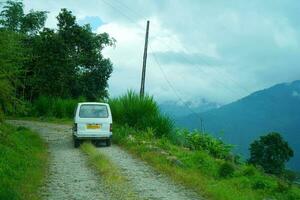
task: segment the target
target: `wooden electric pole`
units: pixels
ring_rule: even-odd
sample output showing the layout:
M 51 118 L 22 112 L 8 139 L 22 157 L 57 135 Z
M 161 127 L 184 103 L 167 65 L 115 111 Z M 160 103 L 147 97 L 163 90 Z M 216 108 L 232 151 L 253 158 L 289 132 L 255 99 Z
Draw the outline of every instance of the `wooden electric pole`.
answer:
M 145 42 L 144 51 L 143 60 L 142 73 L 141 82 L 140 93 L 140 97 L 143 97 L 144 96 L 145 84 L 145 79 L 146 69 L 147 53 L 148 43 L 149 27 L 150 22 L 148 20 L 147 23 L 146 29 Z

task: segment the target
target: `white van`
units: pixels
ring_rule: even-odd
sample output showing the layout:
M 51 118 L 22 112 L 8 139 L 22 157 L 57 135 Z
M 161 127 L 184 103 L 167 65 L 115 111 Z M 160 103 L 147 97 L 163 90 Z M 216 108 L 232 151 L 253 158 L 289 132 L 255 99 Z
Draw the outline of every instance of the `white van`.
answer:
M 111 111 L 109 105 L 105 103 L 90 102 L 78 103 L 76 110 L 75 108 L 75 113 L 73 131 L 74 147 L 76 148 L 80 146 L 81 140 L 90 140 L 96 143 L 96 146 L 99 146 L 101 141 L 105 141 L 107 146 L 111 146 L 112 128 L 112 118 Z

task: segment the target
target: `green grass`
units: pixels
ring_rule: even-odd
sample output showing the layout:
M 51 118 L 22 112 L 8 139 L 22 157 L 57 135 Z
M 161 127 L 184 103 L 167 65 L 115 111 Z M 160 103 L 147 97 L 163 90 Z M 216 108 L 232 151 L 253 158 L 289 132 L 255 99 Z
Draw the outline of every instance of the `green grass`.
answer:
M 100 174 L 102 179 L 105 183 L 104 186 L 105 184 L 106 189 L 110 192 L 110 196 L 114 199 L 131 200 L 137 200 L 139 199 L 133 191 L 128 181 L 121 173 L 118 167 L 113 164 L 104 154 L 96 150 L 96 149 L 92 144 L 88 143 L 83 143 L 85 144 L 81 145 L 81 149 L 88 157 L 89 164 L 93 166 L 99 173 Z
M 38 195 L 38 189 L 41 184 L 43 184 L 43 180 L 46 172 L 48 159 L 47 148 L 46 144 L 43 141 L 38 135 L 23 127 L 16 128 L 2 123 L 0 126 L 0 199 L 19 200 L 19 199 L 30 200 L 36 200 L 40 199 Z
M 113 141 L 135 156 L 147 162 L 157 170 L 168 175 L 175 181 L 195 190 L 200 195 L 204 196 L 209 199 L 222 200 L 245 200 L 268 199 L 272 199 L 289 200 L 300 199 L 300 188 L 294 185 L 290 185 L 277 177 L 268 175 L 256 168 L 245 163 L 237 164 L 233 161 L 227 159 L 214 157 L 212 154 L 204 149 L 192 149 L 173 144 L 168 138 L 158 138 L 154 137 L 153 130 L 149 129 L 146 131 L 137 131 L 133 128 L 126 126 L 115 126 Z
M 126 124 L 129 126 L 134 127 L 139 130 L 145 130 L 149 128 L 154 129 L 157 137 L 160 137 L 171 134 L 174 126 L 172 121 L 166 116 L 162 115 L 157 104 L 151 96 L 146 95 L 142 98 L 137 94 L 129 90 L 126 94 L 117 98 L 110 99 L 108 102 L 111 108 L 113 118 L 115 123 L 122 124 Z
M 44 122 L 57 124 L 61 124 L 72 125 L 74 123 L 73 119 L 69 118 L 62 118 L 46 117 L 30 117 L 22 116 L 24 117 L 14 116 L 8 116 L 4 118 L 7 120 L 22 120 L 29 121 Z
M 74 117 L 74 112 L 76 107 L 79 102 L 82 102 L 87 101 L 82 97 L 77 99 L 65 98 L 54 97 L 44 96 L 40 96 L 32 102 L 30 104 L 29 102 L 25 103 L 24 108 L 25 106 L 24 112 L 19 112 L 15 114 L 11 113 L 5 113 L 8 115 L 16 115 L 19 117 L 28 117 L 45 118 L 52 119 L 50 118 L 65 119 L 70 119 Z

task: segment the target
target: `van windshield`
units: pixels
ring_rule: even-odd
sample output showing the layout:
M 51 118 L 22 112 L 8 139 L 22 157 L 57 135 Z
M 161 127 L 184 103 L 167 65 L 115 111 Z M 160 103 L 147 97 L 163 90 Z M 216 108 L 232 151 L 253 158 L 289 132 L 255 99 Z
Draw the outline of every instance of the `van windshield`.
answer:
M 79 117 L 82 118 L 108 118 L 108 112 L 107 107 L 106 105 L 88 104 L 86 105 L 82 105 L 80 106 Z

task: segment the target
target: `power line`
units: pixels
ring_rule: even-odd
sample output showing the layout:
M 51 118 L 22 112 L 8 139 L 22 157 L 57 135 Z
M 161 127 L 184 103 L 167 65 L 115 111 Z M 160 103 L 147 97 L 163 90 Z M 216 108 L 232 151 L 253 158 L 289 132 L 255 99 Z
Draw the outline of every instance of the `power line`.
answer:
M 230 76 L 226 76 L 226 74 L 221 71 L 218 71 L 218 73 L 222 73 L 224 76 L 225 77 L 235 84 L 247 94 L 251 92 L 250 91 L 238 83 L 232 78 Z M 135 14 L 137 16 L 141 18 L 145 19 L 145 17 L 135 10 L 129 7 L 124 3 L 120 1 L 114 1 L 117 2 L 122 8 L 124 7 L 128 10 Z M 203 73 L 207 74 L 208 76 L 208 73 L 202 69 L 201 70 L 201 66 L 198 64 L 196 64 L 196 65 L 192 62 L 183 54 L 180 55 L 186 60 L 186 61 L 195 66 L 199 70 Z M 228 90 L 229 90 L 235 94 L 235 91 L 231 89 L 233 88 L 227 87 L 226 88 L 225 84 L 218 80 L 213 80 L 219 83 L 221 85 Z M 203 59 L 199 56 L 199 60 L 200 58 L 202 62 L 203 63 L 209 66 L 212 66 L 212 65 Z M 173 48 L 166 43 L 167 42 L 162 41 L 168 48 L 172 49 Z M 212 68 L 216 73 L 216 71 L 213 66 Z M 185 51 L 187 51 L 185 47 L 184 50 Z M 132 19 L 129 20 L 132 21 Z
M 143 29 L 143 27 L 142 27 L 127 14 L 124 13 L 120 8 L 121 6 L 121 8 L 125 7 L 137 16 L 142 17 L 144 20 L 145 18 L 137 12 L 130 8 L 125 4 L 117 1 L 119 5 L 118 7 L 115 6 L 105 0 L 103 0 L 101 1 L 116 10 L 130 21 L 135 24 L 140 28 Z M 180 96 L 178 93 L 178 91 L 174 88 L 172 84 L 168 79 L 165 73 L 162 69 L 160 64 L 155 54 L 154 53 L 150 54 L 153 56 L 155 61 L 158 65 L 165 79 L 169 86 L 177 97 L 188 109 L 191 113 L 196 114 L 197 117 L 198 115 L 198 113 L 194 112 Z M 207 74 L 208 73 L 204 71 L 199 64 L 196 64 L 196 65 L 192 62 L 183 54 L 180 55 L 189 63 L 195 66 L 203 73 Z M 236 92 L 231 89 L 232 88 L 227 87 L 221 82 L 219 80 L 215 80 L 215 82 L 217 82 L 221 85 L 228 90 L 229 90 L 234 93 Z M 203 63 L 204 63 L 209 66 L 213 66 L 207 62 L 202 59 L 201 59 Z M 167 47 L 171 48 L 170 46 L 163 41 L 163 42 Z M 201 123 L 202 125 L 202 119 L 200 116 Z M 151 45 L 149 45 L 150 50 L 151 49 Z M 235 82 L 232 80 L 231 78 L 232 82 Z
M 200 120 L 201 130 L 202 132 L 203 130 L 203 120 L 201 116 L 199 116 L 199 114 L 193 111 L 189 106 L 181 97 L 178 93 L 178 91 L 174 88 L 172 84 L 167 77 L 167 76 L 161 66 L 161 65 L 155 56 L 155 54 L 151 54 L 154 58 L 154 59 L 157 64 L 157 65 L 162 73 L 163 76 L 166 81 L 171 89 L 177 97 L 178 98 L 180 102 L 182 102 L 193 115 L 194 113 L 196 117 Z M 152 52 L 152 49 L 153 48 L 149 47 L 151 50 Z

